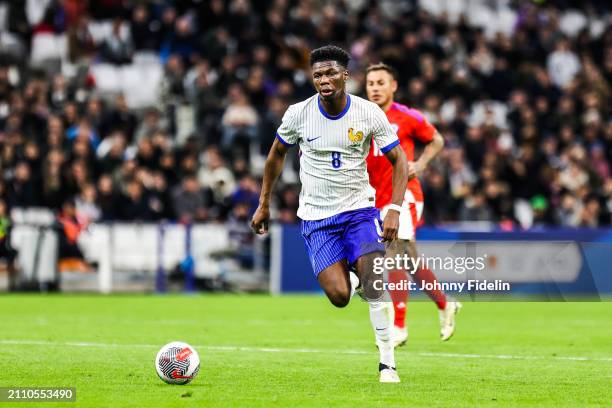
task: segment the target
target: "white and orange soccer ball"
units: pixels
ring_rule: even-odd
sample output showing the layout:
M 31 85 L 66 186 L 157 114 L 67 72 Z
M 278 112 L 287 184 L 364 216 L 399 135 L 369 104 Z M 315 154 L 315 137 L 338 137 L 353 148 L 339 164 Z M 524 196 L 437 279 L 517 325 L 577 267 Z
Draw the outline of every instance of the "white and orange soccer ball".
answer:
M 164 345 L 157 354 L 155 361 L 156 370 L 159 377 L 166 383 L 183 385 L 188 383 L 194 379 L 198 373 L 200 365 L 200 359 L 196 350 L 187 343 L 175 341 Z

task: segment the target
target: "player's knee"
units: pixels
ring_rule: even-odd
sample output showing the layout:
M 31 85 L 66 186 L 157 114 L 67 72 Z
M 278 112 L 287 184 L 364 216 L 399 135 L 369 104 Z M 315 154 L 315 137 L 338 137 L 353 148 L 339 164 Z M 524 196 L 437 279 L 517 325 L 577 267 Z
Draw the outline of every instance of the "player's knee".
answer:
M 331 301 L 334 306 L 338 308 L 343 308 L 347 306 L 349 302 L 349 297 L 342 297 L 340 298 L 336 298 Z
M 346 291 L 337 289 L 328 293 L 328 297 L 332 304 L 337 307 L 340 308 L 347 306 L 350 300 L 350 291 Z

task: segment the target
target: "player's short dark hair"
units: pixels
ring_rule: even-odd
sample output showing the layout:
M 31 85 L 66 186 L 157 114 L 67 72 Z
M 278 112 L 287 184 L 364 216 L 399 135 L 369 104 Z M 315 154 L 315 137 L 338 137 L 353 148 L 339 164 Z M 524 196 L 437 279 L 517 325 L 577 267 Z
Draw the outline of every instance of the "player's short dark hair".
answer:
M 396 80 L 398 75 L 396 70 L 392 67 L 384 63 L 380 62 L 381 63 L 371 64 L 369 65 L 366 70 L 366 75 L 371 72 L 373 71 L 377 71 L 382 70 L 387 72 L 391 75 L 394 80 Z
M 329 61 L 335 61 L 339 64 L 346 68 L 350 60 L 350 55 L 343 49 L 339 47 L 332 45 L 328 45 L 321 47 L 314 50 L 310 53 L 310 64 L 311 66 L 318 62 Z

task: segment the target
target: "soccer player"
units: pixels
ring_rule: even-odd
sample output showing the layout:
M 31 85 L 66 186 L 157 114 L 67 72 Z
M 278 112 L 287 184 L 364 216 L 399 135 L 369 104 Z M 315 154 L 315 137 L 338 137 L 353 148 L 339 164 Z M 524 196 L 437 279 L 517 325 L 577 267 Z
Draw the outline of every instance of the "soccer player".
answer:
M 373 138 L 393 170 L 388 174 L 393 186 L 391 202 L 399 206 L 402 202 L 408 177 L 407 172 L 407 161 L 396 134 L 383 112 L 376 104 L 346 92 L 346 83 L 349 77 L 347 66 L 350 58 L 347 52 L 336 46 L 325 46 L 311 51 L 310 60 L 313 81 L 317 94 L 287 108 L 265 164 L 260 202 L 252 220 L 252 228 L 258 235 L 268 230 L 270 196 L 274 185 L 282 169 L 286 153 L 291 146 L 300 145 L 300 178 L 302 186 L 297 214 L 302 220 L 302 233 L 313 269 L 318 281 L 331 303 L 340 308 L 347 305 L 354 290 L 360 282 L 360 295 L 368 301 L 370 317 L 379 351 L 379 382 L 400 382 L 395 368 L 394 349 L 390 335 L 392 323 L 389 315 L 390 303 L 382 301 L 381 277 L 374 273 L 374 259 L 384 254 L 384 242 L 396 239 L 399 225 L 399 210 L 387 211 L 381 231 L 379 212 L 374 206 L 375 193 L 369 182 L 366 166 L 366 159 Z M 349 268 L 355 268 L 357 275 L 349 274 Z
M 423 193 L 417 176 L 421 174 L 431 160 L 440 152 L 444 145 L 444 139 L 419 111 L 400 104 L 394 101 L 394 94 L 397 90 L 396 73 L 390 66 L 382 63 L 368 66 L 366 73 L 366 91 L 368 99 L 378 105 L 385 113 L 392 126 L 396 131 L 403 149 L 409 161 L 409 180 L 401 207 L 399 222 L 398 240 L 390 245 L 387 255 L 392 257 L 399 253 L 416 259 L 415 230 L 421 218 L 423 207 Z M 376 207 L 380 209 L 382 217 L 392 208 L 390 175 L 392 171 L 391 166 L 375 144 L 367 157 L 367 166 L 371 184 L 376 190 Z M 447 341 L 455 331 L 455 316 L 461 307 L 460 303 L 450 299 L 440 290 L 425 291 L 439 308 L 440 340 Z M 394 313 L 394 324 L 392 330 L 392 336 L 395 347 L 404 344 L 408 336 L 405 320 L 408 291 L 392 293 Z M 420 287 L 424 281 L 430 283 L 438 281 L 432 271 L 423 267 L 415 271 L 411 271 L 411 277 Z M 425 148 L 418 160 L 414 161 L 414 139 L 425 143 Z M 405 279 L 405 271 L 395 271 L 390 273 L 389 281 Z

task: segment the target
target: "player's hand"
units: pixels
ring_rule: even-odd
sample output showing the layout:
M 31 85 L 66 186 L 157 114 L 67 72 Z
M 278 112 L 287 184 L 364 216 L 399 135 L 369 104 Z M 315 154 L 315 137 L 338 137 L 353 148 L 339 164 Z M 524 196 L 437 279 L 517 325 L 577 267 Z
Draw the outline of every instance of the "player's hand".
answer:
M 256 234 L 264 234 L 268 232 L 269 219 L 270 217 L 269 207 L 265 206 L 259 205 L 257 209 L 252 218 L 251 227 Z
M 408 166 L 408 176 L 409 180 L 419 176 L 423 170 L 422 166 L 417 162 L 413 161 L 409 161 L 407 162 Z
M 382 242 L 390 242 L 397 239 L 399 226 L 399 212 L 395 210 L 388 210 L 383 222 Z

